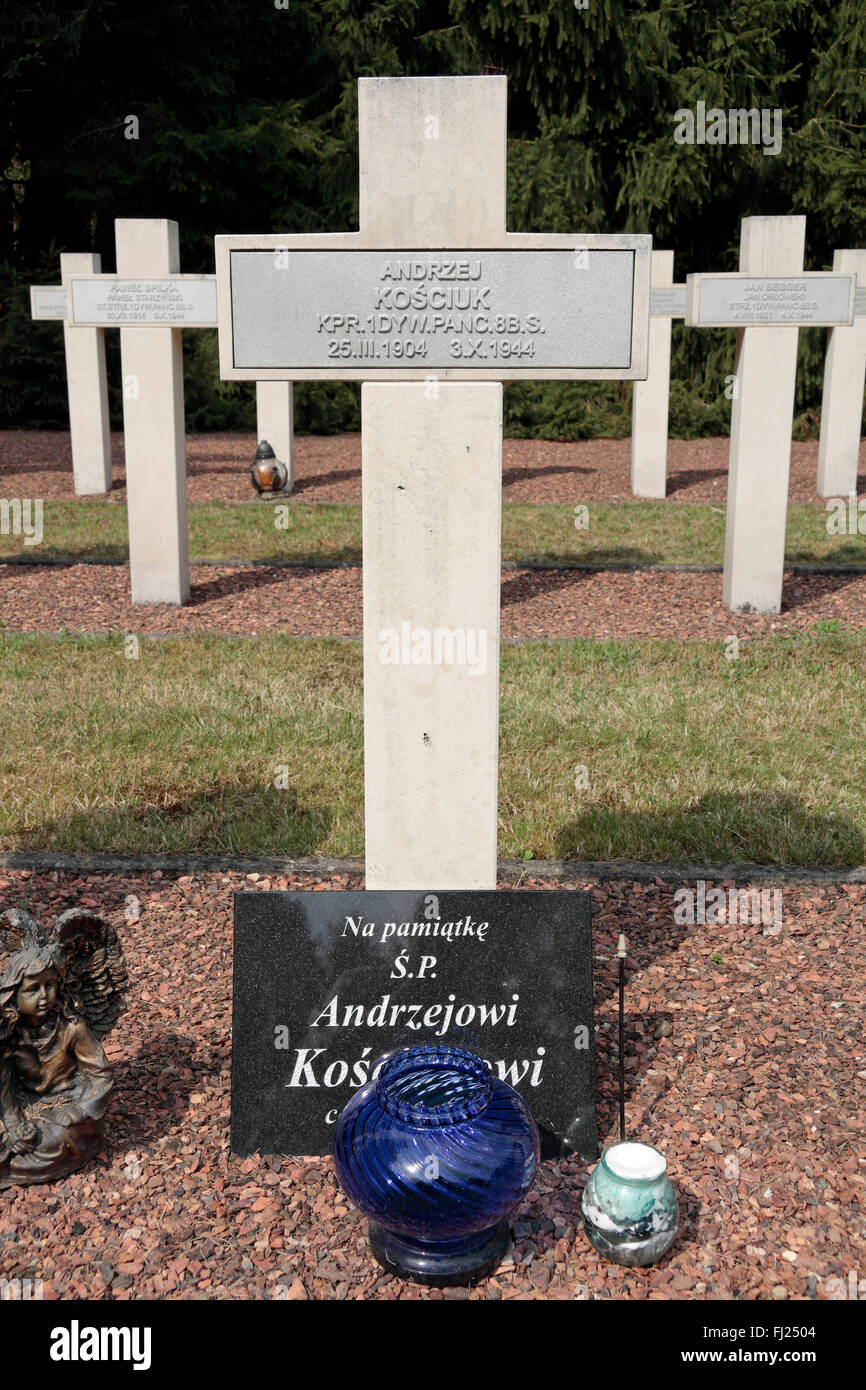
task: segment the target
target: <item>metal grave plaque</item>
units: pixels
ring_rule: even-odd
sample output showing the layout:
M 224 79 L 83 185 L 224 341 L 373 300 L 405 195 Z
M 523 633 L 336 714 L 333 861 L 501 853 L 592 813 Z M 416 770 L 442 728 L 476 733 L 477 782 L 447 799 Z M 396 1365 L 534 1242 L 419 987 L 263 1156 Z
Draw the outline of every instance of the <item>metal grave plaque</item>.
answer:
M 756 277 L 738 273 L 715 275 L 691 275 L 687 277 L 688 293 L 686 323 L 695 326 L 734 326 L 760 324 L 771 326 L 838 326 L 852 323 L 855 276 L 818 272 L 806 272 L 798 276 Z
M 686 301 L 687 289 L 685 283 L 662 287 L 653 287 L 650 292 L 650 313 L 652 317 L 684 317 L 686 310 Z
M 71 318 L 74 325 L 127 326 L 217 327 L 217 302 L 215 276 L 179 276 L 169 278 L 131 280 L 110 276 L 97 276 L 71 280 Z
M 30 286 L 31 318 L 35 320 L 65 320 L 67 316 L 67 293 L 64 286 Z
M 388 379 L 434 375 L 443 379 L 634 378 L 646 376 L 649 237 L 611 238 L 611 248 L 424 250 L 313 249 L 235 245 L 241 238 L 216 238 L 221 329 L 221 374 L 228 379 L 301 378 Z

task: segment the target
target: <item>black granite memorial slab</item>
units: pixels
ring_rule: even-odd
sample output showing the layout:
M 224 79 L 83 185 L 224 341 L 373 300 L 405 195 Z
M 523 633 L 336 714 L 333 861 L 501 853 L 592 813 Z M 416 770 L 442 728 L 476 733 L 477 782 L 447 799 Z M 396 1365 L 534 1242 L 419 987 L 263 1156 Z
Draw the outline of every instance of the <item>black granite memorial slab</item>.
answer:
M 472 1049 L 528 1101 L 541 1133 L 543 1158 L 575 1151 L 588 1159 L 597 1157 L 590 895 L 579 891 L 432 891 L 252 892 L 235 894 L 231 1146 L 234 1153 L 329 1154 L 335 1120 L 354 1092 L 371 1078 L 377 1060 L 397 1047 L 442 1041 Z

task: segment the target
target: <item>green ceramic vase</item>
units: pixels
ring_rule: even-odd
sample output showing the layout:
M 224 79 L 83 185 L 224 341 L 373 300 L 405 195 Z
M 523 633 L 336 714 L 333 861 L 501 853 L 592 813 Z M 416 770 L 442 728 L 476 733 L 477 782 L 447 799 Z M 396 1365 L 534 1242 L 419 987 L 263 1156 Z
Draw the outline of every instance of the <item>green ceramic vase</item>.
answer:
M 678 1205 L 676 1195 L 666 1171 L 666 1160 L 659 1151 L 646 1144 L 623 1142 L 612 1146 L 605 1151 L 585 1187 L 582 1202 L 584 1226 L 591 1242 L 597 1251 L 612 1262 L 629 1266 L 645 1266 L 657 1262 L 673 1244 L 678 1228 Z

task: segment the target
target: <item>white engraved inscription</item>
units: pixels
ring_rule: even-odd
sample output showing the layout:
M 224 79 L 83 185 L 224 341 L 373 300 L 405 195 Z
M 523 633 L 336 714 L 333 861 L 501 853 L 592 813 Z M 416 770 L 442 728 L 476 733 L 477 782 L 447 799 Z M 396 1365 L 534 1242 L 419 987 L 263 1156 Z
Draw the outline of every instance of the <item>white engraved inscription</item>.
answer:
M 231 252 L 231 281 L 234 366 L 241 368 L 366 369 L 384 374 L 396 366 L 423 371 L 445 368 L 629 367 L 631 359 L 634 253 L 602 250 L 587 253 L 587 266 L 576 270 L 574 251 L 397 252 L 323 252 L 276 249 Z
M 381 273 L 381 282 L 373 290 L 373 312 L 363 317 L 356 314 L 334 313 L 318 315 L 317 331 L 327 336 L 327 357 L 374 360 L 428 358 L 430 334 L 452 335 L 447 347 L 452 361 L 475 359 L 482 361 L 536 356 L 535 335 L 546 331 L 538 314 L 494 313 L 491 298 L 493 287 L 482 282 L 482 261 L 478 258 L 469 260 L 386 260 Z
M 787 323 L 798 324 L 821 323 L 827 321 L 847 322 L 851 281 L 840 276 L 832 279 L 762 278 L 735 280 L 704 280 L 701 284 L 699 323 L 723 321 L 734 323 Z
M 66 290 L 61 287 L 44 287 L 36 286 L 31 288 L 31 316 L 35 319 L 65 319 L 67 312 L 67 301 Z
M 105 325 L 158 324 L 217 324 L 215 281 L 180 277 L 175 280 L 108 280 L 72 281 L 73 312 L 76 323 L 92 322 Z

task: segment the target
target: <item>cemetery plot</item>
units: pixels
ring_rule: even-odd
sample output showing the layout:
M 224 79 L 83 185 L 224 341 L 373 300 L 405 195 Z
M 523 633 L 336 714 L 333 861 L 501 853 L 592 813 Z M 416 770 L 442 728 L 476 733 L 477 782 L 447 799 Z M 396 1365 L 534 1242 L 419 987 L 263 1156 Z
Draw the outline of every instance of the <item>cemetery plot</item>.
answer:
M 616 935 L 621 928 L 630 941 L 624 1010 L 634 1068 L 627 1072 L 628 1133 L 662 1147 L 701 1224 L 663 1263 L 649 1269 L 601 1268 L 580 1226 L 579 1197 L 590 1165 L 574 1156 L 545 1169 L 539 1187 L 514 1216 L 514 1259 L 497 1275 L 493 1297 L 628 1298 L 765 1299 L 774 1305 L 780 1289 L 796 1310 L 811 1309 L 819 1273 L 819 1298 L 846 1296 L 849 1269 L 863 1279 L 862 1242 L 851 1212 L 860 1188 L 856 1153 L 863 1122 L 852 1058 L 863 1046 L 856 983 L 862 975 L 866 885 L 793 885 L 784 891 L 784 930 L 777 936 L 741 921 L 717 927 L 672 926 L 679 886 L 625 881 L 592 888 L 600 1118 L 605 1136 L 616 1133 Z M 0 1222 L 9 1278 L 31 1272 L 42 1279 L 46 1300 L 195 1299 L 427 1299 L 430 1290 L 386 1282 L 350 1216 L 328 1160 L 231 1156 L 228 1145 L 231 1042 L 227 1014 L 231 993 L 232 895 L 245 889 L 347 889 L 359 884 L 345 874 L 320 880 L 281 872 L 248 879 L 239 871 L 150 875 L 143 870 L 121 876 L 0 870 L 0 890 L 15 904 L 24 896 L 40 914 L 87 893 L 93 909 L 118 920 L 123 903 L 140 904 L 142 920 L 119 921 L 130 975 L 135 982 L 116 1052 L 116 1102 L 110 1114 L 114 1137 L 98 1165 L 57 1188 L 4 1193 Z M 470 1297 L 489 1300 L 491 1287 L 482 1283 Z M 127 1322 L 120 1303 L 105 1312 Z M 786 1249 L 798 1259 L 771 1257 Z M 763 1196 L 769 1184 L 778 1205 Z
M 673 251 L 652 251 L 650 237 L 506 233 L 506 78 L 362 79 L 359 87 L 359 232 L 217 238 L 217 276 L 180 277 L 177 224 L 121 219 L 117 224 L 117 276 L 97 275 L 96 257 L 62 265 L 62 284 L 32 297 L 34 317 L 64 319 L 73 440 L 96 424 L 102 461 L 109 441 L 103 356 L 105 326 L 120 328 L 132 602 L 119 567 L 0 565 L 17 631 L 0 631 L 0 683 L 21 736 L 8 742 L 0 796 L 0 844 L 50 854 L 51 874 L 4 886 L 34 898 L 86 890 L 122 902 L 139 983 L 125 1039 L 118 1142 L 93 1172 L 70 1184 L 72 1210 L 104 1201 L 103 1246 L 77 1242 L 63 1202 L 15 1199 L 3 1235 L 36 1256 L 50 1225 L 50 1269 L 61 1294 L 269 1293 L 279 1272 L 301 1299 L 311 1278 L 364 1292 L 363 1247 L 323 1164 L 292 1160 L 329 1153 L 335 1120 L 380 1057 L 407 1042 L 461 1042 L 525 1095 L 556 1158 L 513 1227 L 519 1247 L 502 1277 L 542 1291 L 618 1291 L 595 1259 L 581 1254 L 575 1177 L 597 1155 L 595 1047 L 607 1136 L 615 1129 L 615 1049 L 612 950 L 619 930 L 633 933 L 618 1021 L 628 1023 L 629 1134 L 659 1140 L 681 1180 L 692 1238 L 673 1250 L 664 1275 L 621 1275 L 618 1290 L 662 1296 L 811 1295 L 852 1245 L 846 1206 L 857 1206 L 856 1111 L 843 1067 L 859 1043 L 860 887 L 839 908 L 864 858 L 866 567 L 859 576 L 789 575 L 781 609 L 798 326 L 829 324 L 836 336 L 827 417 L 859 446 L 863 335 L 854 326 L 856 275 L 804 273 L 805 217 L 745 218 L 739 274 L 673 284 Z M 664 496 L 671 320 L 738 330 L 724 552 L 724 603 L 714 574 L 502 572 L 503 381 L 634 381 L 632 491 Z M 286 418 L 291 380 L 363 381 L 363 512 L 349 516 L 340 544 L 356 552 L 362 523 L 364 586 L 360 569 L 238 566 L 222 551 L 189 588 L 181 328 L 217 325 L 225 379 L 266 382 L 259 404 Z M 727 920 L 710 917 L 704 879 L 673 898 L 661 878 L 749 857 L 782 886 L 765 899 L 720 891 Z M 103 862 L 98 873 L 63 879 L 63 852 L 200 854 L 229 871 L 213 884 L 174 860 L 155 874 Z M 268 856 L 235 899 L 233 1019 L 229 1037 L 230 899 L 245 852 Z M 836 865 L 833 903 L 778 865 Z M 580 492 L 547 521 L 577 537 Z M 276 509 L 249 504 L 273 540 Z M 815 1150 L 823 1149 L 827 1195 L 813 1180 Z M 320 857 L 308 879 L 284 855 Z M 857 397 L 858 412 L 829 411 L 830 397 Z M 860 518 L 854 497 L 843 520 L 851 537 Z M 568 639 L 500 644 L 500 601 L 505 637 Z M 557 875 L 567 893 L 531 890 Z
M 102 274 L 100 257 L 84 254 L 61 255 L 62 286 L 31 286 L 31 318 L 63 320 L 75 493 L 98 494 L 112 489 L 112 475 L 104 328 L 120 328 L 124 384 L 124 438 L 129 496 L 130 577 L 134 602 L 184 602 L 189 593 L 188 542 L 186 535 L 183 389 L 179 329 L 217 327 L 216 279 L 211 275 L 179 275 L 178 226 L 169 221 L 120 219 L 115 223 L 118 263 L 128 274 Z M 257 383 L 257 436 L 274 444 L 292 482 L 293 427 L 291 382 Z
M 504 503 L 502 522 L 503 564 L 533 566 L 686 565 L 698 568 L 718 567 L 723 559 L 724 517 L 720 506 L 648 502 L 641 505 L 593 500 L 577 509 L 566 505 Z M 313 503 L 273 504 L 270 512 L 246 503 L 191 503 L 189 511 L 190 559 L 228 565 L 245 563 L 320 567 L 363 564 L 360 506 L 349 504 Z M 83 508 L 73 501 L 47 498 L 43 502 L 41 535 L 34 535 L 36 502 L 29 498 L 5 510 L 0 499 L 0 558 L 29 561 L 111 559 L 121 563 L 128 559 L 128 513 L 123 501 Z M 793 503 L 787 512 L 785 564 L 866 566 L 866 500 L 842 499 L 835 503 Z M 718 503 L 724 500 L 717 487 L 709 496 Z M 574 526 L 583 516 L 585 527 Z

